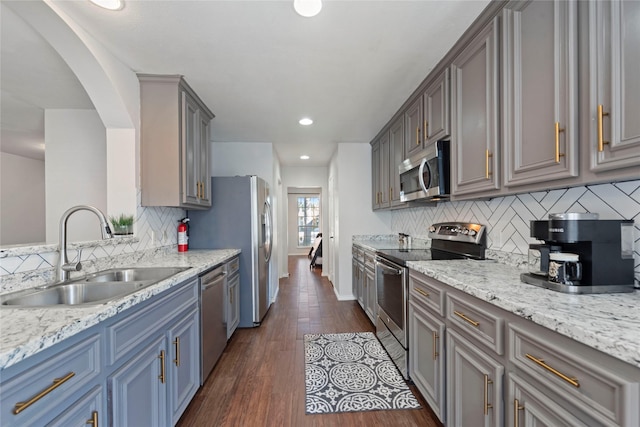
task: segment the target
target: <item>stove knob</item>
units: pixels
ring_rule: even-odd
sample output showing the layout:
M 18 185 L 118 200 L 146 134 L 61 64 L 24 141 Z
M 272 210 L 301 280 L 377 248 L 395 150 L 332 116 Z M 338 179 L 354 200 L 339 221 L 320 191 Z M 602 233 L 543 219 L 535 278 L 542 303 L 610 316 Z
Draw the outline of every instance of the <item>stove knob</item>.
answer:
M 474 236 L 478 233 L 474 230 L 472 229 L 468 231 L 468 233 L 470 236 Z
M 436 230 L 437 229 L 433 226 L 430 226 L 429 228 L 429 232 L 434 233 Z
M 463 235 L 467 235 L 469 234 L 469 230 L 465 228 L 463 230 L 462 228 L 462 233 Z

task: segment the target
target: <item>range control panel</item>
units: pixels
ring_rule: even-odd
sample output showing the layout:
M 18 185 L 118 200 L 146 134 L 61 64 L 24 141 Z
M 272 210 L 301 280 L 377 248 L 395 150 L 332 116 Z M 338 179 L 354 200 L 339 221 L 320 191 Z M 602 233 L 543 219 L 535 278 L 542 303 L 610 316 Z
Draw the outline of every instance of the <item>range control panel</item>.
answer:
M 486 226 L 480 224 L 461 222 L 448 222 L 446 223 L 437 223 L 430 226 L 428 235 L 430 239 L 441 240 L 449 240 L 479 244 L 483 241 L 486 231 Z

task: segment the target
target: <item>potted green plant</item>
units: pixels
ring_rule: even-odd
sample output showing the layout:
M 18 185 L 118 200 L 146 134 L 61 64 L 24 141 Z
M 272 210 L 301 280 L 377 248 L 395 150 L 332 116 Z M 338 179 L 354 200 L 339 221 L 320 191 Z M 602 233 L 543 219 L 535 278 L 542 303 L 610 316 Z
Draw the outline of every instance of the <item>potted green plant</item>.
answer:
M 133 234 L 133 230 L 134 216 L 130 215 L 121 214 L 118 216 L 110 216 L 110 221 L 113 227 L 113 233 L 116 235 L 126 235 Z

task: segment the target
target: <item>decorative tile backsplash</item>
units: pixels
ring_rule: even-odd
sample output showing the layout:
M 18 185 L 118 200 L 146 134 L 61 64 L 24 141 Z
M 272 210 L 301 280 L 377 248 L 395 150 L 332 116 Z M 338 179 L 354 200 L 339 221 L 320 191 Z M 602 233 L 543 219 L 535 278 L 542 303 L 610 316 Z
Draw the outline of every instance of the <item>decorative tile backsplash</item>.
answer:
M 132 237 L 118 237 L 103 241 L 89 242 L 78 245 L 72 243 L 69 245 L 68 256 L 72 260 L 76 257 L 78 248 L 82 248 L 82 260 L 85 271 L 90 271 L 92 264 L 101 265 L 100 259 L 121 256 L 163 247 L 171 247 L 177 245 L 177 234 L 176 229 L 178 221 L 186 215 L 185 211 L 179 208 L 157 207 L 140 207 L 141 194 L 138 190 L 138 206 L 134 228 L 136 234 Z M 57 245 L 41 245 L 18 250 L 0 250 L 0 292 L 22 289 L 33 286 L 31 283 L 52 280 L 54 273 L 53 267 L 57 266 L 58 258 Z
M 452 221 L 466 221 L 486 224 L 488 231 L 488 248 L 493 250 L 526 255 L 529 243 L 536 241 L 529 236 L 531 220 L 547 219 L 549 214 L 567 212 L 589 212 L 598 213 L 601 219 L 635 219 L 634 234 L 634 254 L 636 281 L 640 281 L 640 180 L 610 184 L 592 185 L 508 196 L 482 201 L 443 202 L 434 207 L 418 207 L 392 211 L 391 220 L 391 227 L 394 232 L 403 232 L 413 236 L 426 237 L 428 228 L 433 223 Z

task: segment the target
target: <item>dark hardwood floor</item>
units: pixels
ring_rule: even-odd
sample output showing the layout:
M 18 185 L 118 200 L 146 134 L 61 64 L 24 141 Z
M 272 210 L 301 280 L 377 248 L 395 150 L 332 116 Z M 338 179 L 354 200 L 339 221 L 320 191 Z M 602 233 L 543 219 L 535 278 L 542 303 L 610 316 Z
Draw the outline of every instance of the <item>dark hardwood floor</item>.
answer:
M 279 294 L 260 327 L 237 330 L 210 376 L 196 395 L 179 422 L 178 426 L 337 426 L 441 426 L 420 395 L 416 393 L 424 409 L 416 410 L 373 411 L 322 415 L 305 415 L 304 351 L 303 335 L 307 333 L 330 333 L 374 331 L 374 327 L 356 301 L 337 301 L 332 285 L 319 269 L 309 270 L 309 260 L 304 256 L 290 256 L 289 261 L 290 278 L 280 280 Z

